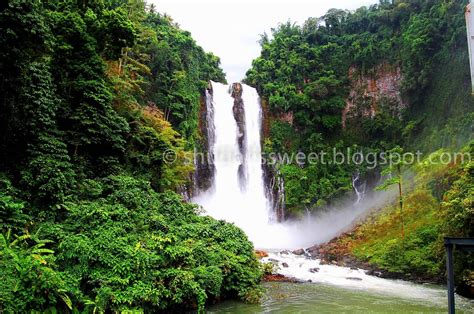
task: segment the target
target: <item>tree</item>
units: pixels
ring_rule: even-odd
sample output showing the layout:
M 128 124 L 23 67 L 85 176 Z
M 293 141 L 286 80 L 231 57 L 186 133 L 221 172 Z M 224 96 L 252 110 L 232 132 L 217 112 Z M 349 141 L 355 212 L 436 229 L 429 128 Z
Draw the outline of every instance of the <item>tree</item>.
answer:
M 22 172 L 22 182 L 32 191 L 36 191 L 33 197 L 45 205 L 56 204 L 63 202 L 65 196 L 75 183 L 75 177 L 66 144 L 62 140 L 62 134 L 58 131 L 57 120 L 57 113 L 61 103 L 55 94 L 56 90 L 53 84 L 49 67 L 43 62 L 33 62 L 24 72 L 19 101 L 28 132 L 27 157 L 27 163 Z
M 403 159 L 403 149 L 399 146 L 395 147 L 387 152 L 388 156 L 388 166 L 383 170 L 381 174 L 387 177 L 383 183 L 377 187 L 377 190 L 386 190 L 393 185 L 396 185 L 398 188 L 398 198 L 399 210 L 400 210 L 402 246 L 404 246 L 405 236 L 405 230 L 403 210 L 404 203 L 403 192 L 403 181 L 402 170 L 405 163 Z

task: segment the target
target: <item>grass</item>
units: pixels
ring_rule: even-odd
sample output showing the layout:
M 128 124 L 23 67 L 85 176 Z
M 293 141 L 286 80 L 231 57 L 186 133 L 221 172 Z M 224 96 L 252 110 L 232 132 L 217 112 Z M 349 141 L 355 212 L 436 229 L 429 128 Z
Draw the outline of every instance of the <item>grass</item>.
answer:
M 423 161 L 411 168 L 416 174 L 406 187 L 405 191 L 403 216 L 404 220 L 405 238 L 402 237 L 401 226 L 401 216 L 398 204 L 390 204 L 381 210 L 374 213 L 361 225 L 355 230 L 350 239 L 345 239 L 341 241 L 348 241 L 351 253 L 358 258 L 367 261 L 380 268 L 391 272 L 409 274 L 422 277 L 426 277 L 437 280 L 442 280 L 444 273 L 444 250 L 442 243 L 443 218 L 442 213 L 442 196 L 450 187 L 460 168 L 460 164 L 454 164 L 431 166 Z M 439 150 L 431 155 L 432 160 L 438 157 L 444 150 Z

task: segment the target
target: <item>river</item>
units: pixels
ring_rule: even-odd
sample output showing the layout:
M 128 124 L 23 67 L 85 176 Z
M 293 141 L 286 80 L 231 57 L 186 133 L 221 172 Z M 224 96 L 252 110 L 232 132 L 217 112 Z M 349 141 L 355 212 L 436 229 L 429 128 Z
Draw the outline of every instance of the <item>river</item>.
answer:
M 420 290 L 427 289 L 437 292 L 437 296 L 425 299 L 402 298 L 362 289 L 356 289 L 348 287 L 343 288 L 335 285 L 315 283 L 264 283 L 265 295 L 261 304 L 246 304 L 235 301 L 226 301 L 208 308 L 208 313 L 447 313 L 447 299 L 445 290 L 441 287 L 435 286 L 419 286 Z M 474 313 L 474 304 L 463 298 L 457 297 L 457 313 Z
M 271 312 L 286 313 L 426 313 L 447 313 L 447 293 L 445 287 L 434 285 L 422 285 L 400 280 L 392 280 L 366 275 L 364 270 L 332 265 L 321 265 L 319 260 L 308 258 L 302 255 L 275 253 L 270 253 L 268 257 L 264 258 L 262 262 L 271 262 L 275 264 L 277 273 L 300 280 L 302 283 L 267 283 L 263 285 L 266 292 L 262 303 L 257 305 L 250 305 L 239 302 L 225 302 L 209 308 L 209 313 L 267 313 Z M 457 313 L 474 313 L 474 300 L 469 300 L 456 295 Z

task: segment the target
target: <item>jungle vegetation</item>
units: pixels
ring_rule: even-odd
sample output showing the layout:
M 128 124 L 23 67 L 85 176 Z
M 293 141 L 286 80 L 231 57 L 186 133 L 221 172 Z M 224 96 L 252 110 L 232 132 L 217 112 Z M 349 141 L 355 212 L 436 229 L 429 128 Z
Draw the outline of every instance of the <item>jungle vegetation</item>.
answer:
M 11 313 L 36 311 L 115 312 L 135 310 L 153 312 L 203 308 L 205 304 L 223 298 L 238 298 L 251 302 L 259 300 L 261 271 L 251 244 L 244 233 L 235 226 L 200 215 L 197 206 L 187 203 L 175 192 L 189 181 L 193 166 L 185 162 L 186 156 L 201 139 L 197 128 L 200 101 L 209 80 L 225 81 L 219 58 L 199 47 L 188 32 L 180 29 L 170 17 L 161 14 L 141 0 L 48 1 L 36 0 L 7 0 L 0 5 L 0 312 Z M 177 152 L 177 162 L 167 165 L 163 160 L 163 152 L 169 149 Z

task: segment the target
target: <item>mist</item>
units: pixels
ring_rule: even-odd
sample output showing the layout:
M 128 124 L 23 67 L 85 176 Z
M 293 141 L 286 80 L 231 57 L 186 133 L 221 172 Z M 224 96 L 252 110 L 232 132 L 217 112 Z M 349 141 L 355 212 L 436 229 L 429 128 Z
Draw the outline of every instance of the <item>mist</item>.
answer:
M 307 248 L 311 246 L 324 243 L 349 230 L 364 219 L 369 214 L 391 203 L 396 199 L 397 192 L 394 188 L 387 191 L 377 191 L 369 193 L 359 203 L 355 205 L 353 199 L 348 197 L 345 201 L 339 201 L 340 205 L 336 207 L 326 207 L 299 220 L 286 221 L 282 223 L 270 222 L 264 225 L 255 226 L 252 220 L 236 219 L 225 220 L 233 222 L 245 232 L 253 243 L 256 249 L 268 251 L 272 251 L 288 249 L 292 250 L 300 248 Z

